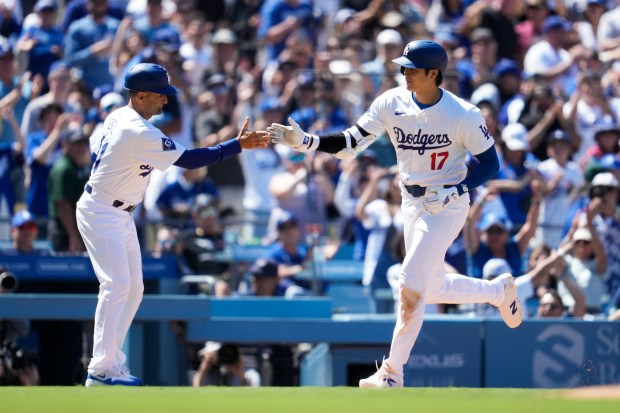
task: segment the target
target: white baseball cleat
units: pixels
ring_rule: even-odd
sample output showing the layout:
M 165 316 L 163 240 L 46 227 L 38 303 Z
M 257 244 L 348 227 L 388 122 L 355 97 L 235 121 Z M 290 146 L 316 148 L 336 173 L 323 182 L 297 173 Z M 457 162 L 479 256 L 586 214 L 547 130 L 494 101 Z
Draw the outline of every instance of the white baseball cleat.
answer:
M 380 388 L 403 387 L 403 376 L 396 374 L 385 360 L 383 360 L 382 364 L 373 375 L 365 379 L 360 379 L 359 384 L 359 388 Z
M 128 386 L 142 386 L 142 381 L 136 377 L 129 374 L 129 370 L 124 366 L 114 366 L 101 373 L 97 374 L 88 374 L 85 384 L 86 387 L 119 385 Z
M 504 273 L 493 280 L 492 283 L 499 284 L 502 286 L 504 295 L 502 302 L 497 306 L 502 317 L 507 326 L 511 328 L 516 328 L 522 323 L 522 311 L 516 288 L 515 279 L 510 273 Z

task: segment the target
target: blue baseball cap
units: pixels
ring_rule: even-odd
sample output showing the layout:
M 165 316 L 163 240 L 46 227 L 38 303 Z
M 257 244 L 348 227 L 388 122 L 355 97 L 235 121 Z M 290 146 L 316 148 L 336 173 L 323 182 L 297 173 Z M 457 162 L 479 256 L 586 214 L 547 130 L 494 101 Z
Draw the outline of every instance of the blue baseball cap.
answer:
M 500 77 L 507 74 L 514 74 L 520 77 L 520 70 L 518 65 L 516 61 L 511 59 L 503 58 L 495 65 L 494 70 L 496 76 Z
M 169 83 L 169 78 L 166 69 L 159 65 L 151 63 L 141 63 L 131 67 L 125 76 L 124 83 L 124 88 L 131 91 L 140 92 L 147 92 L 156 93 L 164 95 L 174 95 L 178 93 L 179 89 Z
M 164 28 L 156 31 L 155 32 L 152 39 L 152 43 L 157 49 L 161 49 L 170 53 L 179 51 L 181 45 L 181 41 L 179 33 L 177 31 L 170 28 Z
M 500 216 L 493 212 L 490 212 L 483 215 L 477 226 L 480 231 L 484 232 L 492 227 L 496 226 L 501 228 L 505 230 L 510 230 L 511 226 L 507 219 L 501 216 Z
M 567 133 L 564 131 L 560 129 L 556 129 L 551 131 L 547 137 L 547 141 L 548 143 L 561 142 L 570 143 L 570 139 Z
M 16 213 L 15 213 L 11 221 L 11 225 L 13 228 L 17 228 L 27 223 L 34 222 L 35 222 L 34 216 L 27 210 L 22 210 Z
M 614 154 L 609 153 L 611 154 L 606 154 L 601 157 L 598 163 L 602 167 L 608 170 L 619 171 L 620 171 L 620 158 Z
M 266 97 L 268 98 L 264 98 L 261 102 L 260 108 L 262 112 L 264 112 L 272 110 L 279 110 L 283 108 L 282 104 L 280 103 L 278 98 L 274 97 Z
M 562 17 L 558 15 L 553 15 L 546 18 L 543 23 L 542 29 L 542 33 L 546 34 L 550 31 L 556 29 L 560 29 L 566 31 L 571 29 L 571 25 L 567 20 Z
M 33 11 L 37 12 L 41 12 L 47 10 L 55 10 L 59 7 L 58 6 L 57 2 L 54 0 L 38 0 L 35 5 L 33 9 Z
M 295 226 L 299 224 L 297 217 L 293 214 L 289 212 L 283 211 L 282 215 L 278 218 L 276 223 L 276 227 L 278 231 Z

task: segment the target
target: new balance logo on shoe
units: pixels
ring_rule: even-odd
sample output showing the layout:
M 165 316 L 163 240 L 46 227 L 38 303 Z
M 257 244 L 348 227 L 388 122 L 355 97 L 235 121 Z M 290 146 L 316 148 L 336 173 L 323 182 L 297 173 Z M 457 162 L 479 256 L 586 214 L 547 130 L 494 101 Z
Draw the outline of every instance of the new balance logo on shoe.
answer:
M 396 383 L 396 381 L 390 378 L 386 377 L 385 379 L 384 377 L 384 382 L 390 387 L 394 387 L 394 386 Z
M 516 300 L 514 301 L 510 304 L 510 306 L 512 314 L 513 316 L 517 311 L 517 305 Z

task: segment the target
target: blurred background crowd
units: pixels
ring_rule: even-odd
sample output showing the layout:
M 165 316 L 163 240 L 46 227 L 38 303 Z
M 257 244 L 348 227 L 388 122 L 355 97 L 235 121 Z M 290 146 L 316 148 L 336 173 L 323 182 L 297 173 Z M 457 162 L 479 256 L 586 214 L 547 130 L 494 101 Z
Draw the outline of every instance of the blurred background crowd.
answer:
M 617 0 L 123 0 L 0 0 L 0 254 L 85 254 L 75 222 L 75 209 L 92 165 L 89 136 L 100 133 L 105 116 L 128 101 L 121 81 L 128 68 L 141 61 L 163 65 L 180 91 L 151 122 L 188 148 L 214 145 L 235 136 L 245 115 L 251 117 L 255 131 L 292 118 L 305 130 L 316 135 L 341 131 L 354 123 L 378 94 L 405 83 L 393 62 L 410 40 L 428 38 L 442 44 L 450 56 L 442 87 L 480 107 L 503 165 L 498 176 L 473 193 L 469 221 L 446 255 L 446 270 L 489 280 L 507 271 L 518 277 L 520 295 L 530 317 L 619 318 L 620 296 L 620 125 L 620 11 Z M 134 213 L 145 254 L 177 256 L 180 274 L 187 277 L 186 292 L 216 295 L 300 296 L 334 294 L 339 290 L 316 275 L 327 261 L 360 262 L 359 296 L 371 302 L 368 312 L 393 312 L 392 291 L 398 287 L 399 263 L 405 254 L 395 151 L 386 134 L 354 160 L 345 163 L 326 153 L 296 153 L 279 146 L 247 152 L 207 169 L 153 171 L 144 202 Z M 230 250 L 239 244 L 264 247 L 264 256 L 244 266 L 230 260 Z M 427 307 L 427 313 L 493 314 L 494 308 L 448 305 Z M 221 347 L 213 343 L 201 350 L 196 385 L 205 382 L 209 365 Z

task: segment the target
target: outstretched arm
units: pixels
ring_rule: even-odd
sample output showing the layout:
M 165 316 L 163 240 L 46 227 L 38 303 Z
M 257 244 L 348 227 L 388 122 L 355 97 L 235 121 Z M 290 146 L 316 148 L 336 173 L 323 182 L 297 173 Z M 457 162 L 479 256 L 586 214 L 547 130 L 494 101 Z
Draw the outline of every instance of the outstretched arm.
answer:
M 269 135 L 264 131 L 248 131 L 249 123 L 249 118 L 246 118 L 243 126 L 237 137 L 212 147 L 204 148 L 198 148 L 184 151 L 179 158 L 173 165 L 188 169 L 194 169 L 210 165 L 231 157 L 238 154 L 244 149 L 267 148 L 269 141 Z
M 334 154 L 338 159 L 351 159 L 369 146 L 375 140 L 375 136 L 366 131 L 357 124 L 340 133 L 319 136 L 306 133 L 299 126 L 291 117 L 288 120 L 291 126 L 287 126 L 274 123 L 267 129 L 272 142 L 284 144 L 302 152 L 313 150 Z

